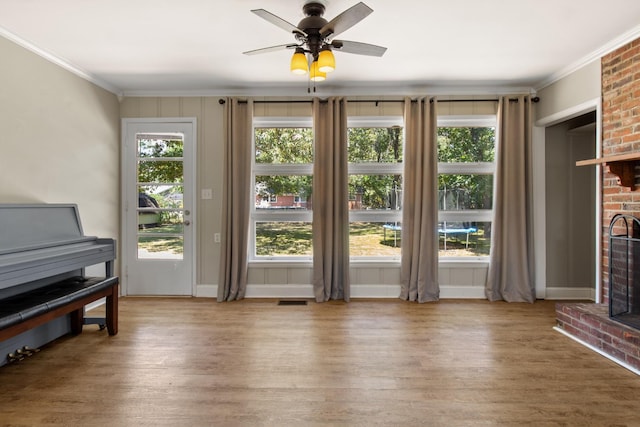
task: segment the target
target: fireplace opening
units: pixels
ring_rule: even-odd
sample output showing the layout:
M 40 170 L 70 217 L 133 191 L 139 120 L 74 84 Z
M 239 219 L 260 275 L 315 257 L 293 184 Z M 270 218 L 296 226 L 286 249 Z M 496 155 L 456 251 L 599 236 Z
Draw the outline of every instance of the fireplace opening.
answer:
M 612 219 L 609 228 L 609 316 L 614 320 L 640 330 L 640 219 L 629 215 L 617 214 Z

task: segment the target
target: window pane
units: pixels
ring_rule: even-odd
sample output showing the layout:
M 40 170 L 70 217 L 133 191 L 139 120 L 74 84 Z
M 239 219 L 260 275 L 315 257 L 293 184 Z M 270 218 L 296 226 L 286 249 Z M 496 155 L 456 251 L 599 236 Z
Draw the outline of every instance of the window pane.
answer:
M 489 256 L 491 233 L 491 222 L 445 222 L 438 223 L 439 245 L 439 257 L 445 257 Z
M 313 162 L 313 134 L 311 128 L 255 128 L 255 162 L 261 164 L 309 164 Z
M 384 128 L 348 128 L 348 161 L 352 163 L 370 162 L 385 163 L 395 163 L 402 162 L 403 156 L 403 135 L 402 128 L 398 126 Z
M 257 209 L 286 209 L 311 210 L 311 200 L 312 180 L 312 176 L 280 175 L 278 176 L 256 176 L 255 181 L 255 205 Z
M 312 230 L 310 222 L 256 222 L 256 256 L 312 256 Z
M 146 157 L 150 158 L 161 157 L 168 157 L 179 158 L 183 157 L 183 144 L 182 135 L 146 135 L 141 134 L 137 135 L 138 145 L 138 157 Z
M 147 236 L 138 236 L 138 259 L 183 259 L 183 237 L 165 236 L 156 236 L 151 235 Z
M 171 234 L 182 235 L 184 231 L 184 225 L 181 213 L 168 211 L 140 211 L 138 214 L 138 227 L 140 235 L 153 234 Z
M 183 208 L 183 185 L 165 185 L 161 186 L 139 185 L 138 190 L 139 197 L 138 206 L 140 208 Z
M 401 209 L 402 193 L 402 175 L 394 174 L 386 175 L 349 175 L 349 210 L 397 210 Z
M 168 161 L 138 160 L 138 182 L 155 183 L 165 183 L 170 184 L 183 182 L 183 161 Z
M 493 162 L 495 158 L 495 128 L 491 127 L 438 127 L 438 162 Z
M 349 234 L 350 256 L 363 256 L 367 257 L 372 256 L 400 256 L 401 236 L 401 230 L 400 223 L 368 222 L 350 222 Z
M 493 175 L 475 175 L 453 174 L 441 174 L 438 176 L 439 186 L 438 190 L 439 206 L 439 210 L 449 210 L 492 209 L 493 181 Z

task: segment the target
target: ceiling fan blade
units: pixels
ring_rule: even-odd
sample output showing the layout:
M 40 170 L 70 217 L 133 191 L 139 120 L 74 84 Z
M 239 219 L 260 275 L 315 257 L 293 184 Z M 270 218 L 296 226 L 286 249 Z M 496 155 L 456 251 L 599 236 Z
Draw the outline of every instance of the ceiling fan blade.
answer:
M 248 55 L 252 55 L 266 53 L 285 49 L 299 47 L 299 45 L 295 44 L 282 44 L 284 45 L 280 45 L 263 48 L 243 52 L 243 54 Z
M 250 11 L 257 15 L 269 22 L 283 29 L 288 32 L 301 34 L 302 36 L 307 37 L 307 34 L 296 26 L 264 9 L 256 9 Z
M 360 2 L 340 14 L 327 23 L 320 30 L 321 37 L 326 37 L 330 35 L 336 35 L 347 30 L 374 11 L 362 2 Z
M 333 40 L 331 44 L 336 51 L 355 54 L 382 57 L 388 48 L 371 44 L 352 41 L 344 40 Z

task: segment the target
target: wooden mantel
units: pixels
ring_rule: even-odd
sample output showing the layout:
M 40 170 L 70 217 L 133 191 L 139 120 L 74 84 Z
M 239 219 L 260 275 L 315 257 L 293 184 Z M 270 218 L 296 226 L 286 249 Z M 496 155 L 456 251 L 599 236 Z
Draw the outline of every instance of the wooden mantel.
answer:
M 614 174 L 619 178 L 619 185 L 630 188 L 631 192 L 635 190 L 635 167 L 640 160 L 640 152 L 636 152 L 585 160 L 577 161 L 575 166 L 585 166 L 590 165 L 605 164 L 609 166 L 609 171 Z

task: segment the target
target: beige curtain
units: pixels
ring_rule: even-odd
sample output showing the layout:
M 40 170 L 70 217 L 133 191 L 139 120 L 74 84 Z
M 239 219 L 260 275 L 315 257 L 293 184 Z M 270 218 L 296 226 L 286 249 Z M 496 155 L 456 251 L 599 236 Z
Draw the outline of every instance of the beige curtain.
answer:
M 494 216 L 492 227 L 490 263 L 485 293 L 490 301 L 503 300 L 511 302 L 532 302 L 536 299 L 533 275 L 532 219 L 532 157 L 531 153 L 532 133 L 532 105 L 529 96 L 500 98 L 498 110 L 497 144 L 494 207 Z
M 313 285 L 315 297 L 317 302 L 339 299 L 349 301 L 350 295 L 349 272 L 349 243 L 347 155 L 347 100 L 337 97 L 322 101 L 316 98 L 313 101 L 313 121 L 315 144 L 313 174 Z
M 405 98 L 405 136 L 402 232 L 401 277 L 401 299 L 420 302 L 435 301 L 439 300 L 438 269 L 438 234 L 437 230 L 438 214 L 437 191 L 438 187 L 437 172 L 437 104 L 435 99 L 431 101 L 425 98 L 414 101 Z
M 252 100 L 242 102 L 234 98 L 227 98 L 225 105 L 225 130 L 226 136 L 224 156 L 224 168 L 222 206 L 222 221 L 220 271 L 217 301 L 230 301 L 244 298 L 247 281 L 247 262 L 250 215 L 250 197 L 248 197 L 251 181 L 252 126 L 253 104 Z

